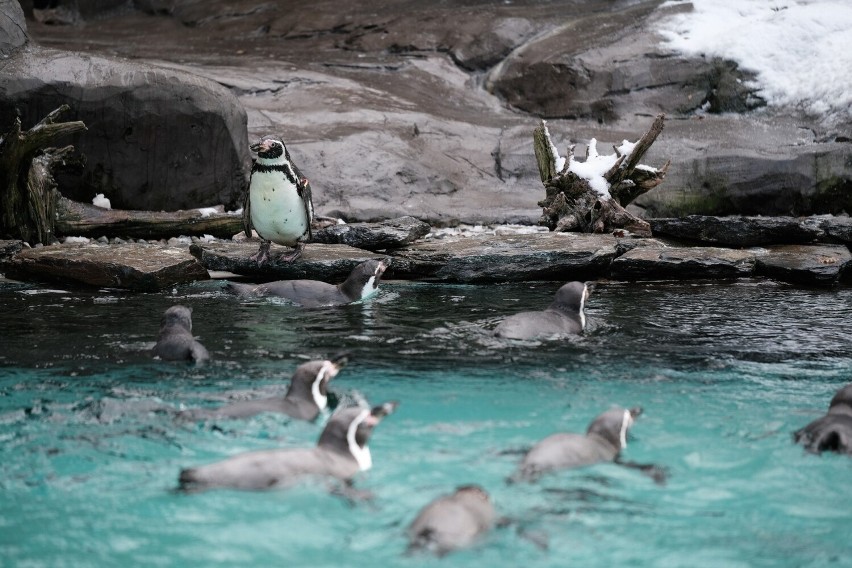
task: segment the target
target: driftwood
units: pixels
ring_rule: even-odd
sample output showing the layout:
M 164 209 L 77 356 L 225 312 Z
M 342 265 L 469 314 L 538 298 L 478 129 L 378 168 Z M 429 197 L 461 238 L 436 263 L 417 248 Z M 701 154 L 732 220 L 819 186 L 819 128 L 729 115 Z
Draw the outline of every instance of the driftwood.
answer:
M 625 206 L 663 181 L 671 161 L 658 169 L 640 165 L 641 159 L 663 129 L 664 115 L 659 115 L 644 136 L 633 147 L 631 152 L 622 154 L 620 148 L 614 146 L 615 158 L 613 165 L 602 175 L 605 188 L 593 189 L 589 180 L 569 170 L 573 159 L 574 145 L 570 146 L 563 165 L 557 162 L 557 152 L 551 141 L 544 121 L 535 129 L 533 137 L 535 154 L 541 179 L 545 187 L 546 197 L 538 203 L 543 209 L 539 224 L 548 226 L 551 230 L 564 232 L 571 231 L 594 233 L 608 233 L 621 228 L 641 236 L 651 236 L 649 223 L 626 211 Z M 587 153 L 587 161 L 596 156 L 591 147 Z
M 63 105 L 50 113 L 30 130 L 22 132 L 20 119 L 16 119 L 11 130 L 0 137 L 0 236 L 23 240 L 31 244 L 39 243 L 48 244 L 55 240 L 54 227 L 57 192 L 53 173 L 54 169 L 69 159 L 74 148 L 70 146 L 60 149 L 47 149 L 57 138 L 87 129 L 82 121 L 62 123 L 56 122 L 58 116 L 69 109 L 68 105 Z
M 242 230 L 242 220 L 241 215 L 222 212 L 212 213 L 203 213 L 199 210 L 182 210 L 173 212 L 106 209 L 70 200 L 60 196 L 57 205 L 56 231 L 58 235 L 94 237 L 104 236 L 109 237 L 155 239 L 165 239 L 182 235 L 190 236 L 207 234 L 222 238 L 230 238 Z

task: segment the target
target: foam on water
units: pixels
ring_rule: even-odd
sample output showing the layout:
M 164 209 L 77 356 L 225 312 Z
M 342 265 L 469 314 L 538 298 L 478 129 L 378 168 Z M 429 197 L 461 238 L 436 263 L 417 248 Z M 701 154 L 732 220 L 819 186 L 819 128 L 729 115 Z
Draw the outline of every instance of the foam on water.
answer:
M 561 283 L 467 286 L 384 283 L 375 297 L 360 305 L 311 310 L 270 303 L 242 303 L 209 282 L 162 294 L 66 292 L 60 304 L 52 294 L 22 294 L 27 288 L 0 283 L 0 365 L 0 546 L 4 563 L 51 566 L 156 565 L 447 566 L 801 566 L 847 562 L 851 510 L 842 499 L 852 467 L 847 456 L 810 456 L 791 442 L 791 433 L 822 413 L 835 390 L 852 379 L 852 290 L 804 290 L 763 282 L 598 284 L 587 304 L 588 330 L 579 340 L 521 344 L 496 341 L 487 333 L 503 315 L 546 306 Z M 377 427 L 370 444 L 374 468 L 360 475 L 355 485 L 376 495 L 371 503 L 348 504 L 319 483 L 263 494 L 222 491 L 191 495 L 173 494 L 179 470 L 247 450 L 314 445 L 322 426 L 265 415 L 249 420 L 199 424 L 176 421 L 174 410 L 284 392 L 292 370 L 307 358 L 323 358 L 350 349 L 353 358 L 330 386 L 340 399 L 400 400 L 400 408 Z M 669 482 L 660 486 L 638 471 L 607 464 L 543 477 L 539 482 L 506 484 L 525 448 L 556 431 L 582 432 L 595 416 L 615 404 L 645 408 L 632 429 L 624 459 L 667 467 Z M 405 528 L 425 502 L 463 483 L 482 484 L 511 525 L 494 531 L 480 546 L 443 560 L 405 556 Z M 162 311 L 177 302 L 193 307 L 193 330 L 214 358 L 204 367 L 155 362 L 142 348 L 156 336 Z

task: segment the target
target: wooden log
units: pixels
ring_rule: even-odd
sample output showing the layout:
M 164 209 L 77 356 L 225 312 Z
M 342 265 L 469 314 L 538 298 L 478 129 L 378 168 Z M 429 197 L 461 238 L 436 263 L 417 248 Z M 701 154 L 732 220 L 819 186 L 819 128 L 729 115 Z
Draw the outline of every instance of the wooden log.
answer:
M 0 137 L 0 236 L 23 240 L 31 244 L 39 243 L 48 244 L 55 240 L 53 212 L 57 193 L 52 171 L 60 163 L 70 155 L 71 147 L 50 151 L 44 151 L 57 139 L 86 129 L 84 123 L 77 121 L 62 123 L 56 122 L 59 116 L 69 109 L 68 105 L 63 105 L 47 115 L 42 121 L 26 132 L 22 131 L 20 119 L 16 119 L 10 131 Z
M 578 175 L 569 169 L 573 150 L 572 145 L 563 165 L 556 163 L 557 156 L 544 121 L 533 132 L 533 142 L 538 168 L 545 190 L 545 198 L 538 203 L 543 209 L 539 223 L 555 231 L 572 231 L 600 233 L 623 229 L 641 236 L 651 236 L 650 224 L 626 211 L 625 206 L 634 199 L 662 182 L 669 166 L 669 161 L 660 170 L 640 165 L 641 159 L 662 131 L 665 115 L 659 115 L 649 129 L 635 145 L 629 155 L 622 155 L 616 147 L 616 161 L 602 176 L 608 187 L 607 191 L 593 189 L 589 180 Z M 587 149 L 587 160 L 593 157 Z
M 139 238 L 156 240 L 184 235 L 189 236 L 208 234 L 220 238 L 230 238 L 243 229 L 241 215 L 223 212 L 205 213 L 198 209 L 169 212 L 159 211 L 120 210 L 106 209 L 87 204 L 76 202 L 60 196 L 57 205 L 56 231 L 58 235 L 69 236 Z

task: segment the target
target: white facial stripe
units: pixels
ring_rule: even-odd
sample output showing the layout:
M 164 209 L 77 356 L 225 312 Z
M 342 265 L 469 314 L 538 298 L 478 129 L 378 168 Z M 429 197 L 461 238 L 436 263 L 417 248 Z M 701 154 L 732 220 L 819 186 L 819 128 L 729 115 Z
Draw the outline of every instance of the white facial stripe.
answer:
M 330 373 L 332 373 L 334 366 L 330 361 L 326 361 L 322 366 L 312 384 L 311 390 L 314 401 L 321 410 L 327 408 L 327 397 L 320 392 L 320 386 L 323 379 Z M 335 375 L 331 374 L 331 378 Z
M 581 298 L 580 308 L 579 312 L 581 323 L 582 328 L 585 329 L 586 325 L 586 318 L 584 313 L 585 301 L 588 294 L 587 286 L 584 284 L 584 289 Z
M 626 436 L 628 428 L 632 425 L 633 419 L 631 415 L 629 410 L 625 410 L 620 431 L 620 439 L 621 449 L 625 449 L 627 445 Z
M 353 456 L 358 464 L 361 471 L 366 471 L 372 467 L 372 462 L 369 448 L 365 445 L 363 448 L 358 445 L 355 437 L 358 426 L 371 415 L 370 409 L 364 409 L 355 420 L 352 421 L 347 432 L 347 441 L 350 452 Z
M 365 299 L 374 293 L 378 289 L 375 285 L 375 281 L 376 277 L 375 276 L 371 276 L 366 284 L 362 290 L 361 299 Z

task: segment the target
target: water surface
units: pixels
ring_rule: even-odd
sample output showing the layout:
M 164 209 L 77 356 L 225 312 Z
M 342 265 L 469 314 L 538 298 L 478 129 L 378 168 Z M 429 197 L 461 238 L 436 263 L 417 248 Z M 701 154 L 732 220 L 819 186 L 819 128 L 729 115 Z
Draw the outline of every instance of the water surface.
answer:
M 791 443 L 791 432 L 823 413 L 834 391 L 852 379 L 852 289 L 811 290 L 758 280 L 735 283 L 599 283 L 588 304 L 589 331 L 576 341 L 497 342 L 488 333 L 503 315 L 545 306 L 560 283 L 465 286 L 387 283 L 372 300 L 340 308 L 305 310 L 272 300 L 242 301 L 224 294 L 221 282 L 205 282 L 152 295 L 113 290 L 86 291 L 0 282 L 0 452 L 0 566 L 236 566 L 240 565 L 361 566 L 519 566 L 851 566 L 848 499 L 852 460 L 841 455 L 812 456 Z M 179 470 L 253 449 L 314 445 L 322 426 L 266 415 L 243 421 L 181 424 L 171 416 L 175 409 L 280 392 L 297 364 L 345 350 L 354 357 L 331 386 L 341 400 L 400 401 L 399 411 L 377 427 L 371 445 L 375 467 L 358 478 L 355 485 L 374 494 L 374 500 L 353 505 L 315 484 L 270 494 L 221 491 L 186 496 L 173 492 Z M 553 431 L 583 431 L 591 418 L 615 404 L 645 408 L 623 457 L 668 468 L 669 482 L 660 486 L 642 473 L 609 464 L 548 476 L 534 484 L 507 484 L 523 450 Z M 405 528 L 423 504 L 463 483 L 479 483 L 490 492 L 500 513 L 512 521 L 474 548 L 441 560 L 405 556 Z M 176 303 L 193 307 L 194 331 L 214 358 L 203 367 L 154 361 L 148 356 L 163 310 Z

